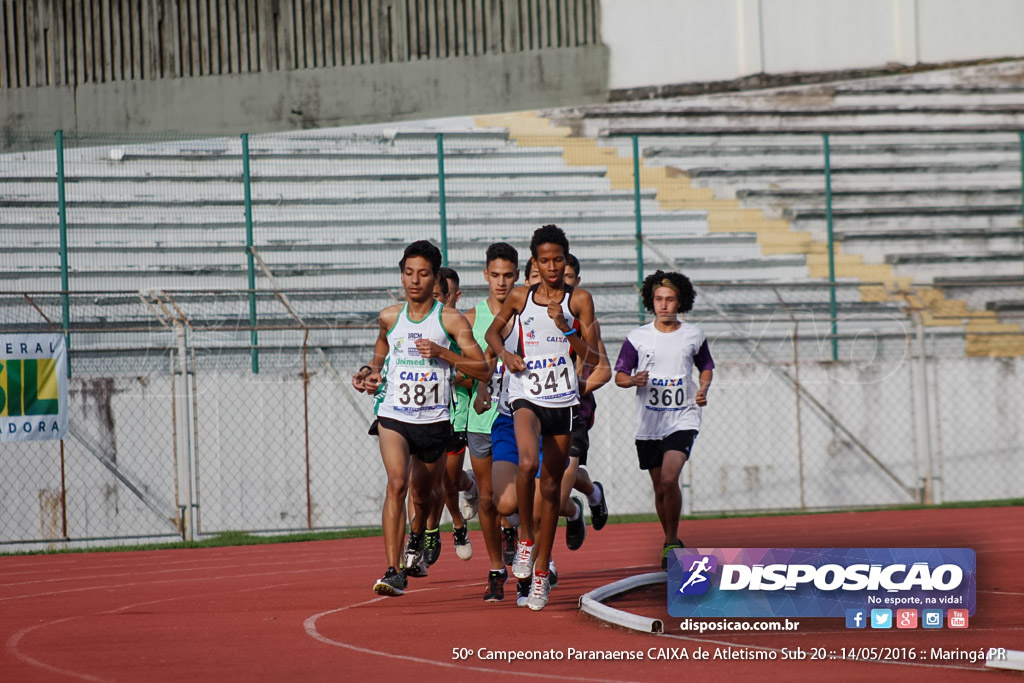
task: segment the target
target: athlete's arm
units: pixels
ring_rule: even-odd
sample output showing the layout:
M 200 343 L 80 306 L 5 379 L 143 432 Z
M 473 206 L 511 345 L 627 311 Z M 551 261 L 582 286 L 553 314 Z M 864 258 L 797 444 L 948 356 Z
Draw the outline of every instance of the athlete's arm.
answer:
M 417 340 L 416 344 L 422 356 L 426 358 L 436 357 L 446 362 L 457 370 L 473 379 L 485 381 L 489 378 L 488 368 L 482 352 L 472 333 L 472 329 L 463 315 L 453 308 L 445 307 L 442 311 L 442 321 L 445 328 L 458 345 L 461 353 L 456 353 L 450 349 L 446 349 L 426 339 Z
M 525 363 L 521 356 L 506 351 L 502 333 L 508 324 L 521 309 L 525 302 L 525 298 L 529 289 L 525 287 L 517 287 L 510 294 L 495 317 L 485 334 L 485 338 L 489 351 L 502 360 L 507 370 L 513 372 L 520 372 L 525 369 Z
M 646 371 L 633 374 L 639 360 L 638 354 L 636 349 L 627 337 L 622 346 L 615 367 L 615 384 L 620 387 L 628 388 L 647 385 L 648 375 Z
M 591 295 L 585 290 L 578 288 L 573 290 L 570 302 L 570 310 L 580 324 L 578 334 L 569 334 L 567 338 L 571 347 L 582 363 L 592 365 L 596 367 L 600 360 L 600 353 L 598 347 L 599 337 L 599 329 L 596 325 L 593 300 Z M 563 317 L 559 315 L 560 321 L 556 319 L 556 325 L 567 327 L 561 331 L 566 334 L 570 329 Z
M 711 384 L 713 377 L 713 371 L 710 369 L 700 371 L 699 381 L 700 380 L 699 388 L 695 396 L 695 401 L 698 406 L 707 406 L 707 392 Z
M 381 311 L 378 320 L 379 333 L 374 345 L 374 350 L 370 363 L 368 364 L 369 370 L 365 367 L 353 376 L 353 385 L 357 390 L 372 394 L 376 392 L 382 382 L 381 373 L 389 348 L 387 333 L 395 323 L 401 307 L 400 305 L 393 305 Z
M 597 340 L 599 356 L 599 362 L 593 367 L 585 365 L 582 367 L 590 369 L 590 374 L 585 377 L 580 390 L 582 396 L 593 392 L 608 382 L 611 378 L 611 370 L 607 355 L 606 349 L 600 334 L 600 325 L 595 321 L 594 325 L 597 331 L 598 338 Z

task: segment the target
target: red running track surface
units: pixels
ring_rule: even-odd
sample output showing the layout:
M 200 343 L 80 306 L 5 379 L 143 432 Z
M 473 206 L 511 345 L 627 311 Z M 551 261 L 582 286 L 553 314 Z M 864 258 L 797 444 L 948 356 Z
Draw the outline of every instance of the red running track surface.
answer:
M 847 631 L 841 620 L 803 620 L 797 633 L 689 635 L 666 614 L 664 592 L 645 590 L 616 601 L 615 606 L 665 619 L 668 634 L 656 637 L 609 626 L 576 610 L 582 593 L 628 575 L 657 570 L 661 539 L 657 524 L 622 524 L 590 532 L 582 550 L 569 552 L 560 531 L 554 553 L 562 577 L 547 608 L 540 612 L 515 607 L 513 580 L 506 584 L 506 602 L 491 605 L 482 601 L 487 565 L 480 533 L 471 533 L 475 554 L 471 562 L 457 560 L 447 533 L 441 559 L 424 579 L 410 579 L 410 592 L 396 599 L 374 596 L 370 585 L 384 572 L 382 538 L 210 549 L 130 552 L 0 558 L 0 681 L 197 681 L 362 680 L 469 681 L 496 674 L 526 681 L 661 681 L 693 675 L 732 680 L 899 680 L 958 681 L 967 679 L 1024 681 L 1024 673 L 996 671 L 968 661 L 863 662 L 851 661 L 650 660 L 645 655 L 664 647 L 686 652 L 730 646 L 742 652 L 852 647 L 1024 648 L 1024 507 L 873 512 L 684 522 L 681 528 L 688 545 L 710 547 L 972 547 L 978 558 L 978 610 L 967 631 Z M 564 654 L 571 647 L 580 650 L 643 651 L 645 661 L 498 661 L 481 658 L 479 650 L 550 650 Z M 453 660 L 453 648 L 473 649 L 469 659 Z

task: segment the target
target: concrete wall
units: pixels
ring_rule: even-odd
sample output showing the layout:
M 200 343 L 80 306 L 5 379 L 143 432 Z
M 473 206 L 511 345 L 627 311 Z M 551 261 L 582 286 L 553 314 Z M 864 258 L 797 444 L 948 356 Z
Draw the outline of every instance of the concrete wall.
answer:
M 275 131 L 455 115 L 476 114 L 601 101 L 607 91 L 608 52 L 603 46 L 591 46 L 439 60 L 232 75 L 9 90 L 0 93 L 0 134 L 61 128 L 67 131 L 98 132 L 123 131 L 177 131 L 217 134 Z
M 907 65 L 1006 57 L 1024 55 L 1024 3 L 1003 0 L 803 0 L 604 0 L 602 7 L 602 39 L 612 52 L 608 86 L 613 90 L 673 84 L 730 80 L 759 73 L 774 74 L 879 68 L 894 64 Z

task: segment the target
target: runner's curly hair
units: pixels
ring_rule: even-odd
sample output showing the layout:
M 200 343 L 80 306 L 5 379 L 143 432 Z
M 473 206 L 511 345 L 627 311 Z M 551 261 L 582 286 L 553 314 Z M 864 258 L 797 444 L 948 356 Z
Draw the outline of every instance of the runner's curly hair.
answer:
M 537 229 L 533 234 L 530 245 L 531 255 L 536 259 L 538 252 L 538 248 L 543 244 L 552 243 L 562 247 L 564 256 L 569 254 L 569 247 L 568 240 L 563 230 L 552 224 L 549 224 Z
M 686 276 L 676 272 L 666 272 L 659 270 L 644 279 L 641 293 L 644 306 L 650 312 L 654 313 L 654 290 L 662 286 L 668 286 L 676 291 L 679 302 L 678 313 L 685 313 L 691 311 L 696 295 L 692 283 Z

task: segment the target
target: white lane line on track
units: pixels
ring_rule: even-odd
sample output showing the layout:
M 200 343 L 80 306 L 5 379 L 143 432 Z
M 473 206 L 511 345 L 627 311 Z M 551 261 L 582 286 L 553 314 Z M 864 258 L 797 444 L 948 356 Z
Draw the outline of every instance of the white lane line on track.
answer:
M 367 605 L 390 598 L 382 596 L 312 615 L 305 620 L 304 629 L 311 638 L 325 644 L 351 650 L 359 653 L 377 656 L 461 671 L 468 671 L 505 676 L 516 676 L 566 681 L 593 681 L 597 683 L 630 683 L 625 679 L 605 679 L 590 677 L 580 677 L 517 671 L 506 668 L 497 669 L 422 658 L 369 649 L 332 639 L 320 633 L 315 625 L 319 619 L 353 608 Z M 426 588 L 406 592 L 406 595 L 434 590 L 438 588 Z M 462 588 L 480 585 L 480 581 L 451 587 L 452 588 Z
M 27 664 L 55 673 L 61 674 L 92 682 L 108 683 L 107 679 L 103 679 L 95 676 L 58 667 L 41 661 L 21 652 L 18 646 L 21 640 L 29 633 L 70 621 L 97 615 L 84 614 L 59 619 L 25 628 L 11 636 L 7 641 L 6 648 L 11 655 Z M 301 581 L 294 581 L 232 591 L 218 591 L 202 594 L 192 594 L 169 597 L 134 603 L 98 613 L 99 615 L 112 614 L 139 607 L 177 600 L 198 598 L 224 594 L 252 592 L 308 583 L 309 579 Z

